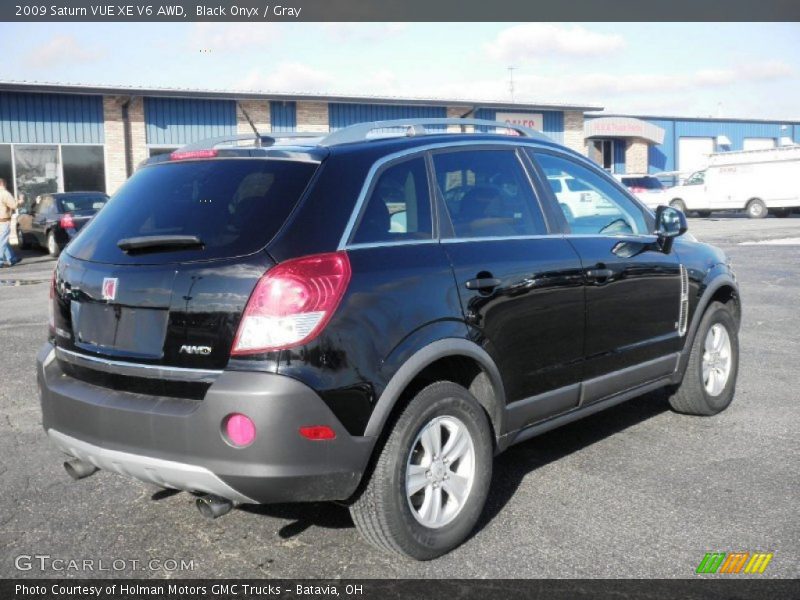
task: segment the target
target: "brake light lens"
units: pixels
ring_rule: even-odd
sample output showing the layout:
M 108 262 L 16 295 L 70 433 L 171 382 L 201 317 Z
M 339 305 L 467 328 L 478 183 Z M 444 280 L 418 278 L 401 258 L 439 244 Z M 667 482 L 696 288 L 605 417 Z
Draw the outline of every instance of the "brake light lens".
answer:
M 175 151 L 170 154 L 170 160 L 185 160 L 194 159 L 213 158 L 218 155 L 218 150 L 214 149 L 204 149 L 206 150 L 184 151 Z
M 305 344 L 314 339 L 324 328 L 335 311 L 348 286 L 351 275 L 351 267 L 345 251 L 308 256 L 284 262 L 267 271 L 258 282 L 249 300 L 233 344 L 232 355 L 245 355 L 285 349 Z
M 61 217 L 60 221 L 60 225 L 62 229 L 68 229 L 75 228 L 75 224 L 73 218 L 73 217 L 70 213 L 66 213 Z
M 633 186 L 629 188 L 632 193 L 644 193 L 647 191 L 646 188 L 638 186 Z

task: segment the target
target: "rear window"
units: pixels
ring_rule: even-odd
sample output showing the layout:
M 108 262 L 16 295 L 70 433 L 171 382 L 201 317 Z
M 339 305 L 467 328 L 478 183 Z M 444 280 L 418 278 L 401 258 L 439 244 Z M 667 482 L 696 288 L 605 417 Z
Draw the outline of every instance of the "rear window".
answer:
M 72 196 L 59 199 L 58 201 L 60 212 L 81 212 L 85 211 L 89 212 L 98 210 L 104 206 L 108 198 L 102 195 L 88 195 L 84 196 Z
M 250 159 L 225 159 L 166 163 L 143 168 L 132 177 L 69 246 L 68 253 L 78 259 L 123 264 L 153 264 L 232 257 L 253 253 L 264 247 L 279 229 L 299 199 L 317 167 L 314 163 L 294 161 Z M 203 244 L 202 248 L 127 254 L 116 246 L 121 239 L 145 236 L 169 236 L 174 235 L 198 236 Z
M 656 177 L 622 177 L 622 183 L 629 188 L 641 188 L 651 190 L 656 190 L 663 189 L 663 184 Z

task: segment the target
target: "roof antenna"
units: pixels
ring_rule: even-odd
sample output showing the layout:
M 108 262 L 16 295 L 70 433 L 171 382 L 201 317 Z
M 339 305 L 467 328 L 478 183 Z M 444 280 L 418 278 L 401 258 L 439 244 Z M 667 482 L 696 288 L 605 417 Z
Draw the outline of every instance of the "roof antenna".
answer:
M 515 102 L 514 96 L 515 88 L 513 76 L 513 71 L 517 69 L 517 68 L 513 66 L 509 66 L 507 69 L 509 73 L 509 83 L 508 87 L 510 93 L 511 103 Z
M 237 105 L 240 110 L 249 124 L 255 134 L 255 147 L 261 147 L 262 143 L 262 137 L 255 124 L 241 103 L 237 101 Z

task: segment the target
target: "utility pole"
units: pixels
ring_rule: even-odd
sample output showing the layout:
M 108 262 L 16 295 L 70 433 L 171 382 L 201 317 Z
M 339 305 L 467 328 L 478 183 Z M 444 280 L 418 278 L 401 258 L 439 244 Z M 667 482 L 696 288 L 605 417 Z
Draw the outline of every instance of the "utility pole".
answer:
M 513 76 L 513 72 L 517 68 L 513 66 L 508 66 L 509 78 L 509 89 L 511 101 L 513 104 L 515 100 L 514 97 L 515 89 Z

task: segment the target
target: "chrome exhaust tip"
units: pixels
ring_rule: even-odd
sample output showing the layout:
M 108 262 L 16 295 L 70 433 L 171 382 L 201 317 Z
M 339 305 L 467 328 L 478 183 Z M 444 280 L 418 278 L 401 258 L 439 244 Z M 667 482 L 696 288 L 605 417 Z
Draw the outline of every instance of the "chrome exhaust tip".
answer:
M 212 520 L 222 516 L 231 511 L 233 507 L 233 502 L 224 498 L 210 494 L 206 494 L 196 499 L 196 505 L 200 513 L 205 517 Z
M 87 477 L 99 470 L 96 466 L 76 458 L 73 458 L 63 463 L 64 468 L 70 477 L 75 480 L 79 480 Z

